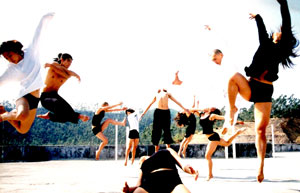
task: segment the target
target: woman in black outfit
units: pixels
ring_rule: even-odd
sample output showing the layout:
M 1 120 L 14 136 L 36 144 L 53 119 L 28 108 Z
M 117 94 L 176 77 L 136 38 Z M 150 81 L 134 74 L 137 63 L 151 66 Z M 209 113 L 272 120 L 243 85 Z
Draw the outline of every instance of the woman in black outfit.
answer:
M 109 118 L 105 119 L 105 113 L 112 112 L 120 111 L 124 111 L 128 108 L 125 107 L 116 109 L 117 106 L 121 106 L 123 104 L 122 102 L 118 104 L 109 106 L 110 105 L 106 102 L 104 102 L 101 107 L 97 110 L 93 116 L 92 121 L 92 131 L 95 136 L 102 141 L 95 153 L 95 159 L 98 160 L 99 160 L 101 151 L 102 151 L 104 147 L 108 144 L 108 140 L 106 136 L 103 133 L 106 128 L 111 124 L 112 125 L 116 125 L 125 126 L 126 122 L 126 117 L 122 122 L 118 122 Z
M 257 182 L 262 182 L 264 178 L 263 168 L 264 166 L 264 159 L 266 151 L 266 135 L 265 137 L 266 128 L 269 122 L 272 103 L 273 85 L 272 83 L 278 79 L 279 63 L 285 68 L 289 68 L 294 65 L 289 57 L 297 57 L 296 53 L 294 53 L 294 50 L 298 45 L 297 41 L 293 35 L 291 28 L 291 21 L 287 1 L 285 0 L 277 0 L 280 5 L 280 7 L 282 18 L 282 24 L 281 31 L 274 33 L 269 36 L 266 30 L 262 17 L 258 15 L 250 13 L 250 19 L 255 19 L 257 24 L 260 45 L 253 58 L 253 60 L 250 66 L 245 68 L 246 75 L 251 78 L 247 80 L 244 76 L 237 72 L 229 81 L 228 86 L 228 96 L 230 107 L 230 123 L 232 126 L 234 115 L 237 110 L 235 103 L 236 97 L 238 93 L 246 100 L 254 102 L 255 123 L 256 137 L 256 146 L 258 157 L 260 161 L 260 164 L 257 177 Z
M 224 116 L 221 115 L 221 111 L 214 107 L 210 107 L 212 108 L 207 108 L 202 111 L 202 112 L 197 114 L 200 116 L 200 124 L 203 129 L 203 134 L 205 134 L 209 141 L 207 145 L 205 156 L 205 157 L 208 162 L 208 170 L 209 172 L 207 177 L 207 181 L 209 181 L 212 177 L 213 179 L 212 169 L 213 165 L 212 160 L 212 156 L 216 149 L 218 145 L 223 146 L 225 147 L 230 145 L 235 138 L 245 130 L 244 128 L 240 129 L 239 129 L 227 140 L 221 138 L 217 132 L 214 132 L 213 127 L 216 121 L 219 120 L 225 120 Z M 222 134 L 224 134 L 227 132 L 227 128 L 223 128 Z M 244 122 L 238 121 L 236 122 L 238 123 L 242 123 Z
M 181 168 L 185 172 L 191 174 L 195 176 L 196 181 L 198 177 L 198 171 L 193 169 L 190 165 L 183 165 L 181 159 L 173 149 L 167 148 L 168 149 L 161 150 L 152 155 L 151 157 L 147 156 L 143 156 L 140 161 L 141 165 L 141 171 L 139 176 L 137 185 L 134 187 L 129 187 L 126 181 L 122 192 L 131 193 L 131 192 L 138 193 L 148 193 L 146 192 L 155 193 L 168 193 L 173 192 L 189 193 L 190 191 L 183 184 L 181 180 L 177 170 L 176 165 Z

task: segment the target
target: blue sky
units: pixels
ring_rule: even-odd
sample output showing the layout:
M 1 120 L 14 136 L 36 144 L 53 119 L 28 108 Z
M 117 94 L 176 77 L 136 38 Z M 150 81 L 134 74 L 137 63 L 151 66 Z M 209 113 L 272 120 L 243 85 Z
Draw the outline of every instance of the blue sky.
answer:
M 225 52 L 233 65 L 242 70 L 245 66 L 249 65 L 258 45 L 256 21 L 248 20 L 249 12 L 261 14 L 269 31 L 278 29 L 281 23 L 281 18 L 278 4 L 276 0 L 248 0 L 240 1 L 236 0 L 184 1 L 159 0 L 149 1 L 123 1 L 119 0 L 105 1 L 90 0 L 82 1 L 51 0 L 41 1 L 36 0 L 2 1 L 0 11 L 1 23 L 0 42 L 16 39 L 22 42 L 25 47 L 30 43 L 35 29 L 42 15 L 48 12 L 55 12 L 56 14 L 44 35 L 43 47 L 41 49 L 41 60 L 42 64 L 49 62 L 60 52 L 70 53 L 74 59 L 71 69 L 81 76 L 82 82 L 78 83 L 77 79 L 71 78 L 61 89 L 59 93 L 74 106 L 81 104 L 88 105 L 107 101 L 112 104 L 121 101 L 127 106 L 145 108 L 151 101 L 157 89 L 162 86 L 169 88 L 176 98 L 186 106 L 190 105 L 194 94 L 200 99 L 200 106 L 221 106 L 224 102 L 214 95 L 211 84 L 224 83 L 224 78 L 220 76 L 214 77 L 213 64 L 209 60 L 208 53 L 212 47 L 225 47 Z M 293 94 L 300 99 L 300 90 L 298 84 L 300 80 L 300 61 L 298 57 L 294 69 L 281 70 L 279 74 L 279 80 L 274 83 L 275 90 L 274 97 L 284 94 L 289 95 Z M 299 39 L 300 27 L 300 6 L 297 0 L 288 0 L 292 19 L 293 28 Z M 0 88 L 1 95 L 0 99 L 13 99 L 15 92 L 14 87 L 9 86 Z M 177 69 L 185 84 L 181 88 L 171 87 L 170 84 Z M 203 29 L 204 24 L 211 24 L 220 36 L 216 38 Z M 6 60 L 0 59 L 0 73 L 6 69 Z M 42 69 L 43 77 L 46 73 L 46 69 Z

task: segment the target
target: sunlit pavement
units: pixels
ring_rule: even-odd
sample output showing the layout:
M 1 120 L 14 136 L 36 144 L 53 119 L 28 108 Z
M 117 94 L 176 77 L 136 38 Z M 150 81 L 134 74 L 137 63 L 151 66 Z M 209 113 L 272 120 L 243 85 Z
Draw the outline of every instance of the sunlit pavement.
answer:
M 137 179 L 139 167 L 137 159 L 134 165 L 129 164 L 126 168 L 124 165 L 124 160 L 113 161 L 113 160 L 108 161 L 102 160 L 97 161 L 91 160 L 71 160 L 39 162 L 0 163 L 0 192 L 3 193 L 11 192 L 15 193 L 22 192 L 26 193 L 37 192 L 41 193 L 50 192 L 80 192 L 84 193 L 111 192 L 121 192 L 124 182 L 127 181 L 129 185 L 134 185 Z M 265 179 L 263 183 L 257 183 L 256 178 L 258 163 L 256 158 L 251 158 L 247 159 L 243 158 L 233 159 L 213 159 L 214 169 L 213 167 L 214 178 L 208 182 L 206 181 L 207 167 L 206 159 L 185 159 L 184 162 L 188 163 L 198 169 L 200 174 L 198 181 L 194 181 L 193 177 L 179 170 L 183 182 L 191 192 L 221 192 L 242 193 L 246 192 L 257 193 L 293 193 L 300 192 L 300 152 L 291 152 L 287 153 L 279 153 L 276 158 L 265 158 Z

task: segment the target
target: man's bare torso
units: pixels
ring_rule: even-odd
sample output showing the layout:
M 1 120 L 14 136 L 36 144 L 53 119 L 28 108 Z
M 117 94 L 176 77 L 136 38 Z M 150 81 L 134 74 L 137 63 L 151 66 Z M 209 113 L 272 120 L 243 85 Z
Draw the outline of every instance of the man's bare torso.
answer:
M 163 90 L 162 90 L 157 94 L 156 99 L 158 102 L 158 107 L 156 108 L 160 109 L 165 110 L 169 109 L 168 104 L 169 97 L 170 97 L 168 92 Z
M 64 77 L 55 72 L 51 66 L 48 70 L 47 77 L 46 75 L 45 84 L 47 86 L 43 89 L 43 93 L 44 92 L 58 91 L 61 86 L 67 81 L 69 77 Z

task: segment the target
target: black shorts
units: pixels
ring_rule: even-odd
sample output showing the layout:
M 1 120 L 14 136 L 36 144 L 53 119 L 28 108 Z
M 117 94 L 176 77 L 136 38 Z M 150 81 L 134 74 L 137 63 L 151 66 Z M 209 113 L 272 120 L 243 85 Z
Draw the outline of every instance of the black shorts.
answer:
M 273 85 L 260 82 L 251 78 L 249 82 L 249 85 L 251 89 L 251 96 L 250 101 L 255 103 L 260 102 L 272 102 L 272 98 L 273 92 L 274 90 Z
M 92 130 L 93 134 L 96 135 L 100 132 L 102 131 L 102 124 L 99 126 L 93 127 Z
M 171 136 L 170 125 L 171 127 L 171 121 L 170 110 L 155 109 L 154 114 L 153 124 L 152 137 L 152 141 L 153 145 L 158 145 L 161 137 L 162 131 L 162 130 L 164 131 L 163 136 L 163 140 L 165 144 L 169 144 L 173 143 L 173 140 Z
M 210 141 L 220 141 L 220 137 L 218 133 L 214 132 L 213 133 L 208 139 Z
M 132 139 L 139 139 L 139 132 L 135 129 L 131 130 L 129 132 L 129 138 Z
M 38 104 L 40 100 L 41 99 L 37 98 L 31 94 L 29 93 L 27 94 L 24 96 L 23 96 L 28 102 L 29 106 L 29 110 L 36 109 L 38 106 Z
M 163 171 L 159 171 L 145 175 L 143 173 L 141 185 L 140 186 L 148 192 L 151 193 L 168 193 L 172 192 L 177 185 L 182 184 L 182 182 L 177 171 L 178 170 L 165 170 Z

